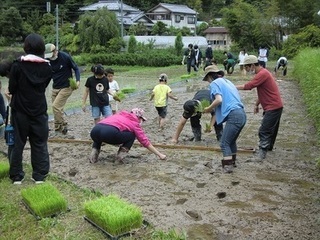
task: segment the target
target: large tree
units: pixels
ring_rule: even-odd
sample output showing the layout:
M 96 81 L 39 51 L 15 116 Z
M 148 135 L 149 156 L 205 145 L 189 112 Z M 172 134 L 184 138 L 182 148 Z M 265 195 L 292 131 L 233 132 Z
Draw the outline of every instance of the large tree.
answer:
M 91 12 L 87 12 L 80 16 L 79 26 L 78 30 L 79 32 L 79 36 L 81 44 L 81 49 L 84 51 L 90 51 L 91 47 L 97 45 L 101 46 L 108 47 L 108 43 L 110 39 L 120 37 L 120 29 L 118 21 L 115 14 L 111 12 L 105 8 L 102 8 L 93 13 Z

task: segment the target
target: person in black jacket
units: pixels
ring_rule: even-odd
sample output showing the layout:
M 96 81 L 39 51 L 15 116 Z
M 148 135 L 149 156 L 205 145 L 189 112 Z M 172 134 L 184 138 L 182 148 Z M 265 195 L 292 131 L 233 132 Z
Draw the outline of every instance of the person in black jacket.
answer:
M 32 179 L 37 183 L 42 183 L 49 172 L 50 165 L 47 144 L 49 130 L 48 126 L 47 103 L 45 93 L 46 89 L 52 78 L 52 70 L 48 60 L 44 60 L 45 45 L 41 36 L 37 34 L 33 33 L 25 37 L 24 46 L 24 50 L 27 55 L 21 57 L 12 63 L 9 78 L 9 93 L 12 95 L 10 104 L 11 108 L 11 117 L 14 130 L 14 145 L 9 158 L 10 165 L 9 176 L 14 184 L 21 184 L 25 176 L 22 163 L 23 152 L 27 139 L 29 140 L 31 151 Z
M 188 119 L 190 119 L 191 127 L 193 133 L 193 137 L 189 140 L 201 141 L 202 129 L 200 121 L 202 114 L 203 113 L 198 111 L 202 101 L 206 101 L 209 103 L 213 102 L 210 97 L 210 90 L 205 89 L 197 91 L 192 100 L 186 101 L 183 106 L 184 111 L 181 118 L 176 131 L 171 141 L 174 143 L 178 143 L 178 139 Z M 215 114 L 214 109 L 211 113 L 210 129 L 213 124 L 215 131 L 217 140 L 220 141 L 221 135 L 222 137 L 223 125 L 221 124 L 217 124 L 215 121 Z
M 50 60 L 50 63 L 52 67 L 53 74 L 52 97 L 52 104 L 54 119 L 54 126 L 55 134 L 67 134 L 68 128 L 68 124 L 64 116 L 64 107 L 68 99 L 71 95 L 74 89 L 70 86 L 70 79 L 73 78 L 72 69 L 75 74 L 75 78 L 78 88 L 80 83 L 80 71 L 77 65 L 73 60 L 71 56 L 65 52 L 57 50 L 54 44 L 49 43 L 45 45 L 45 58 Z

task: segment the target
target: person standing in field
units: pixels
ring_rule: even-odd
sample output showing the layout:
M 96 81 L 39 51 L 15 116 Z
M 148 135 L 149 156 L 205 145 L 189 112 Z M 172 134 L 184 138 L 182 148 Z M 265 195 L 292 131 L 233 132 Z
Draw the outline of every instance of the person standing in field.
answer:
M 209 44 L 205 52 L 205 55 L 206 65 L 211 65 L 213 58 L 213 50 L 211 45 Z
M 159 76 L 159 82 L 153 89 L 150 97 L 150 101 L 154 99 L 154 105 L 158 113 L 159 119 L 158 124 L 159 122 L 159 130 L 161 130 L 164 128 L 165 120 L 167 113 L 168 98 L 170 98 L 177 101 L 178 99 L 177 97 L 172 94 L 172 92 L 171 88 L 167 85 L 168 77 L 165 73 L 164 73 Z
M 46 178 L 50 168 L 49 155 L 47 145 L 49 129 L 48 124 L 47 103 L 45 94 L 46 89 L 52 78 L 52 70 L 49 61 L 44 58 L 45 46 L 43 38 L 39 34 L 32 33 L 25 38 L 24 45 L 24 50 L 27 55 L 21 57 L 17 60 L 13 62 L 9 76 L 9 84 L 8 89 L 11 96 L 11 123 L 14 129 L 14 144 L 9 157 L 10 168 L 9 173 L 10 178 L 14 184 L 21 184 L 24 179 L 25 175 L 22 162 L 23 158 L 23 152 L 25 145 L 28 139 L 31 149 L 32 180 L 36 183 L 42 183 Z
M 269 52 L 268 47 L 267 49 L 264 45 L 260 47 L 258 51 L 258 59 L 260 66 L 263 66 L 261 67 L 266 68 L 266 65 L 268 60 Z
M 114 94 L 115 94 L 120 91 L 120 88 L 118 83 L 115 79 L 114 81 L 114 73 L 113 69 L 109 68 L 105 70 L 105 74 L 109 82 L 110 91 Z M 118 101 L 115 101 L 112 95 L 109 94 L 109 104 L 112 110 L 112 114 L 115 114 L 118 110 Z M 113 103 L 114 101 L 114 105 Z
M 194 47 L 195 53 L 195 62 L 197 69 L 199 69 L 201 64 L 202 64 L 202 53 L 198 46 L 199 45 L 195 45 Z
M 262 160 L 266 158 L 267 152 L 273 150 L 276 139 L 278 132 L 281 117 L 283 109 L 283 104 L 278 86 L 275 80 L 270 72 L 262 66 L 260 64 L 257 57 L 253 55 L 249 55 L 245 57 L 243 64 L 247 72 L 254 71 L 255 75 L 252 80 L 251 80 L 245 84 L 236 86 L 238 90 L 250 90 L 254 88 L 257 88 L 258 99 L 255 101 L 254 112 L 255 114 L 259 112 L 259 105 L 261 104 L 263 111 L 263 116 L 261 124 L 259 130 L 259 158 Z
M 196 71 L 197 73 L 198 69 L 195 62 L 195 51 L 193 47 L 193 44 L 189 44 L 188 47 L 188 48 L 184 53 L 184 55 L 182 61 L 182 65 L 184 65 L 186 59 L 187 69 L 187 73 L 190 74 L 191 72 L 191 67 L 194 68 L 195 73 Z
M 82 110 L 85 112 L 86 110 L 86 101 L 89 94 L 91 108 L 92 116 L 94 120 L 94 124 L 97 124 L 101 119 L 101 114 L 105 118 L 112 115 L 112 111 L 109 102 L 109 94 L 118 100 L 111 91 L 109 86 L 109 82 L 105 76 L 105 70 L 101 64 L 98 64 L 92 67 L 92 71 L 95 75 L 88 78 L 85 84 L 85 90 L 83 96 Z
M 224 77 L 224 71 L 219 70 L 217 66 L 212 65 L 205 68 L 205 76 L 202 81 L 208 81 L 210 85 L 210 93 L 212 102 L 209 106 L 205 108 L 203 112 L 207 113 L 211 113 L 214 108 L 217 124 L 225 124 L 220 142 L 220 147 L 224 158 L 221 160 L 223 172 L 227 173 L 233 173 L 233 167 L 236 166 L 237 143 L 236 142 L 246 122 L 246 114 L 244 110 L 244 106 L 242 102 L 238 91 L 233 83 Z
M 247 54 L 245 49 L 242 49 L 239 53 L 238 59 L 239 61 L 240 71 L 242 75 L 246 75 L 246 72 L 244 68 L 243 63 L 245 57 L 249 55 Z
M 53 74 L 52 77 L 53 81 L 52 90 L 52 105 L 54 120 L 54 126 L 55 134 L 67 134 L 68 130 L 68 124 L 64 116 L 64 108 L 67 101 L 70 96 L 75 89 L 70 86 L 70 81 L 73 77 L 72 69 L 75 74 L 76 84 L 78 89 L 80 82 L 80 71 L 77 65 L 74 61 L 70 55 L 65 52 L 57 50 L 55 44 L 49 43 L 45 45 L 45 58 L 50 60 L 51 65 Z

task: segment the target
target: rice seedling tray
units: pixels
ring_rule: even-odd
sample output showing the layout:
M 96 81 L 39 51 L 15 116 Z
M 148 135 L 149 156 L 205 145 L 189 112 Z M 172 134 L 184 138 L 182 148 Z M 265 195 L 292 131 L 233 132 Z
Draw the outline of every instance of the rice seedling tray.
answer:
M 22 201 L 23 204 L 29 212 L 31 214 L 35 217 L 36 220 L 40 220 L 43 218 L 41 217 L 35 213 L 29 205 L 23 200 Z M 48 217 L 53 218 L 58 216 L 60 214 L 64 212 L 62 211 L 58 212 L 57 212 L 48 216 L 45 217 Z M 72 210 L 68 207 L 66 211 L 66 212 L 70 212 Z
M 105 230 L 97 224 L 92 220 L 86 216 L 83 218 L 96 228 L 104 233 L 109 239 L 114 240 L 118 240 L 124 237 L 126 237 L 130 236 L 139 230 L 139 229 L 134 229 L 128 232 L 126 232 L 122 234 L 115 236 Z M 142 227 L 140 229 L 145 228 L 150 224 L 147 221 L 143 220 Z

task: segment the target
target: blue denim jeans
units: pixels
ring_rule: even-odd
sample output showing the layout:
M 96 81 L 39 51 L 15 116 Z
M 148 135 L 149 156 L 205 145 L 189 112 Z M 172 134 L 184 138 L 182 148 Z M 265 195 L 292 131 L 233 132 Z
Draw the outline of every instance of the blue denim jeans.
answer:
M 106 105 L 108 106 L 104 106 L 98 107 L 96 106 L 92 107 L 92 116 L 95 120 L 96 119 L 100 118 L 101 114 L 103 117 L 107 117 L 112 115 L 112 111 L 110 105 Z
M 263 148 L 262 149 L 271 151 L 273 149 L 274 143 L 275 143 L 278 131 L 281 117 L 283 108 L 278 109 L 269 111 L 265 111 L 263 114 L 263 118 L 259 130 L 259 148 Z
M 231 156 L 237 153 L 237 146 L 236 141 L 238 137 L 246 122 L 246 114 L 243 108 L 238 108 L 240 109 L 235 109 L 231 111 L 227 117 L 225 119 L 225 124 L 224 128 L 220 142 L 220 146 L 223 154 L 223 157 L 226 157 Z

